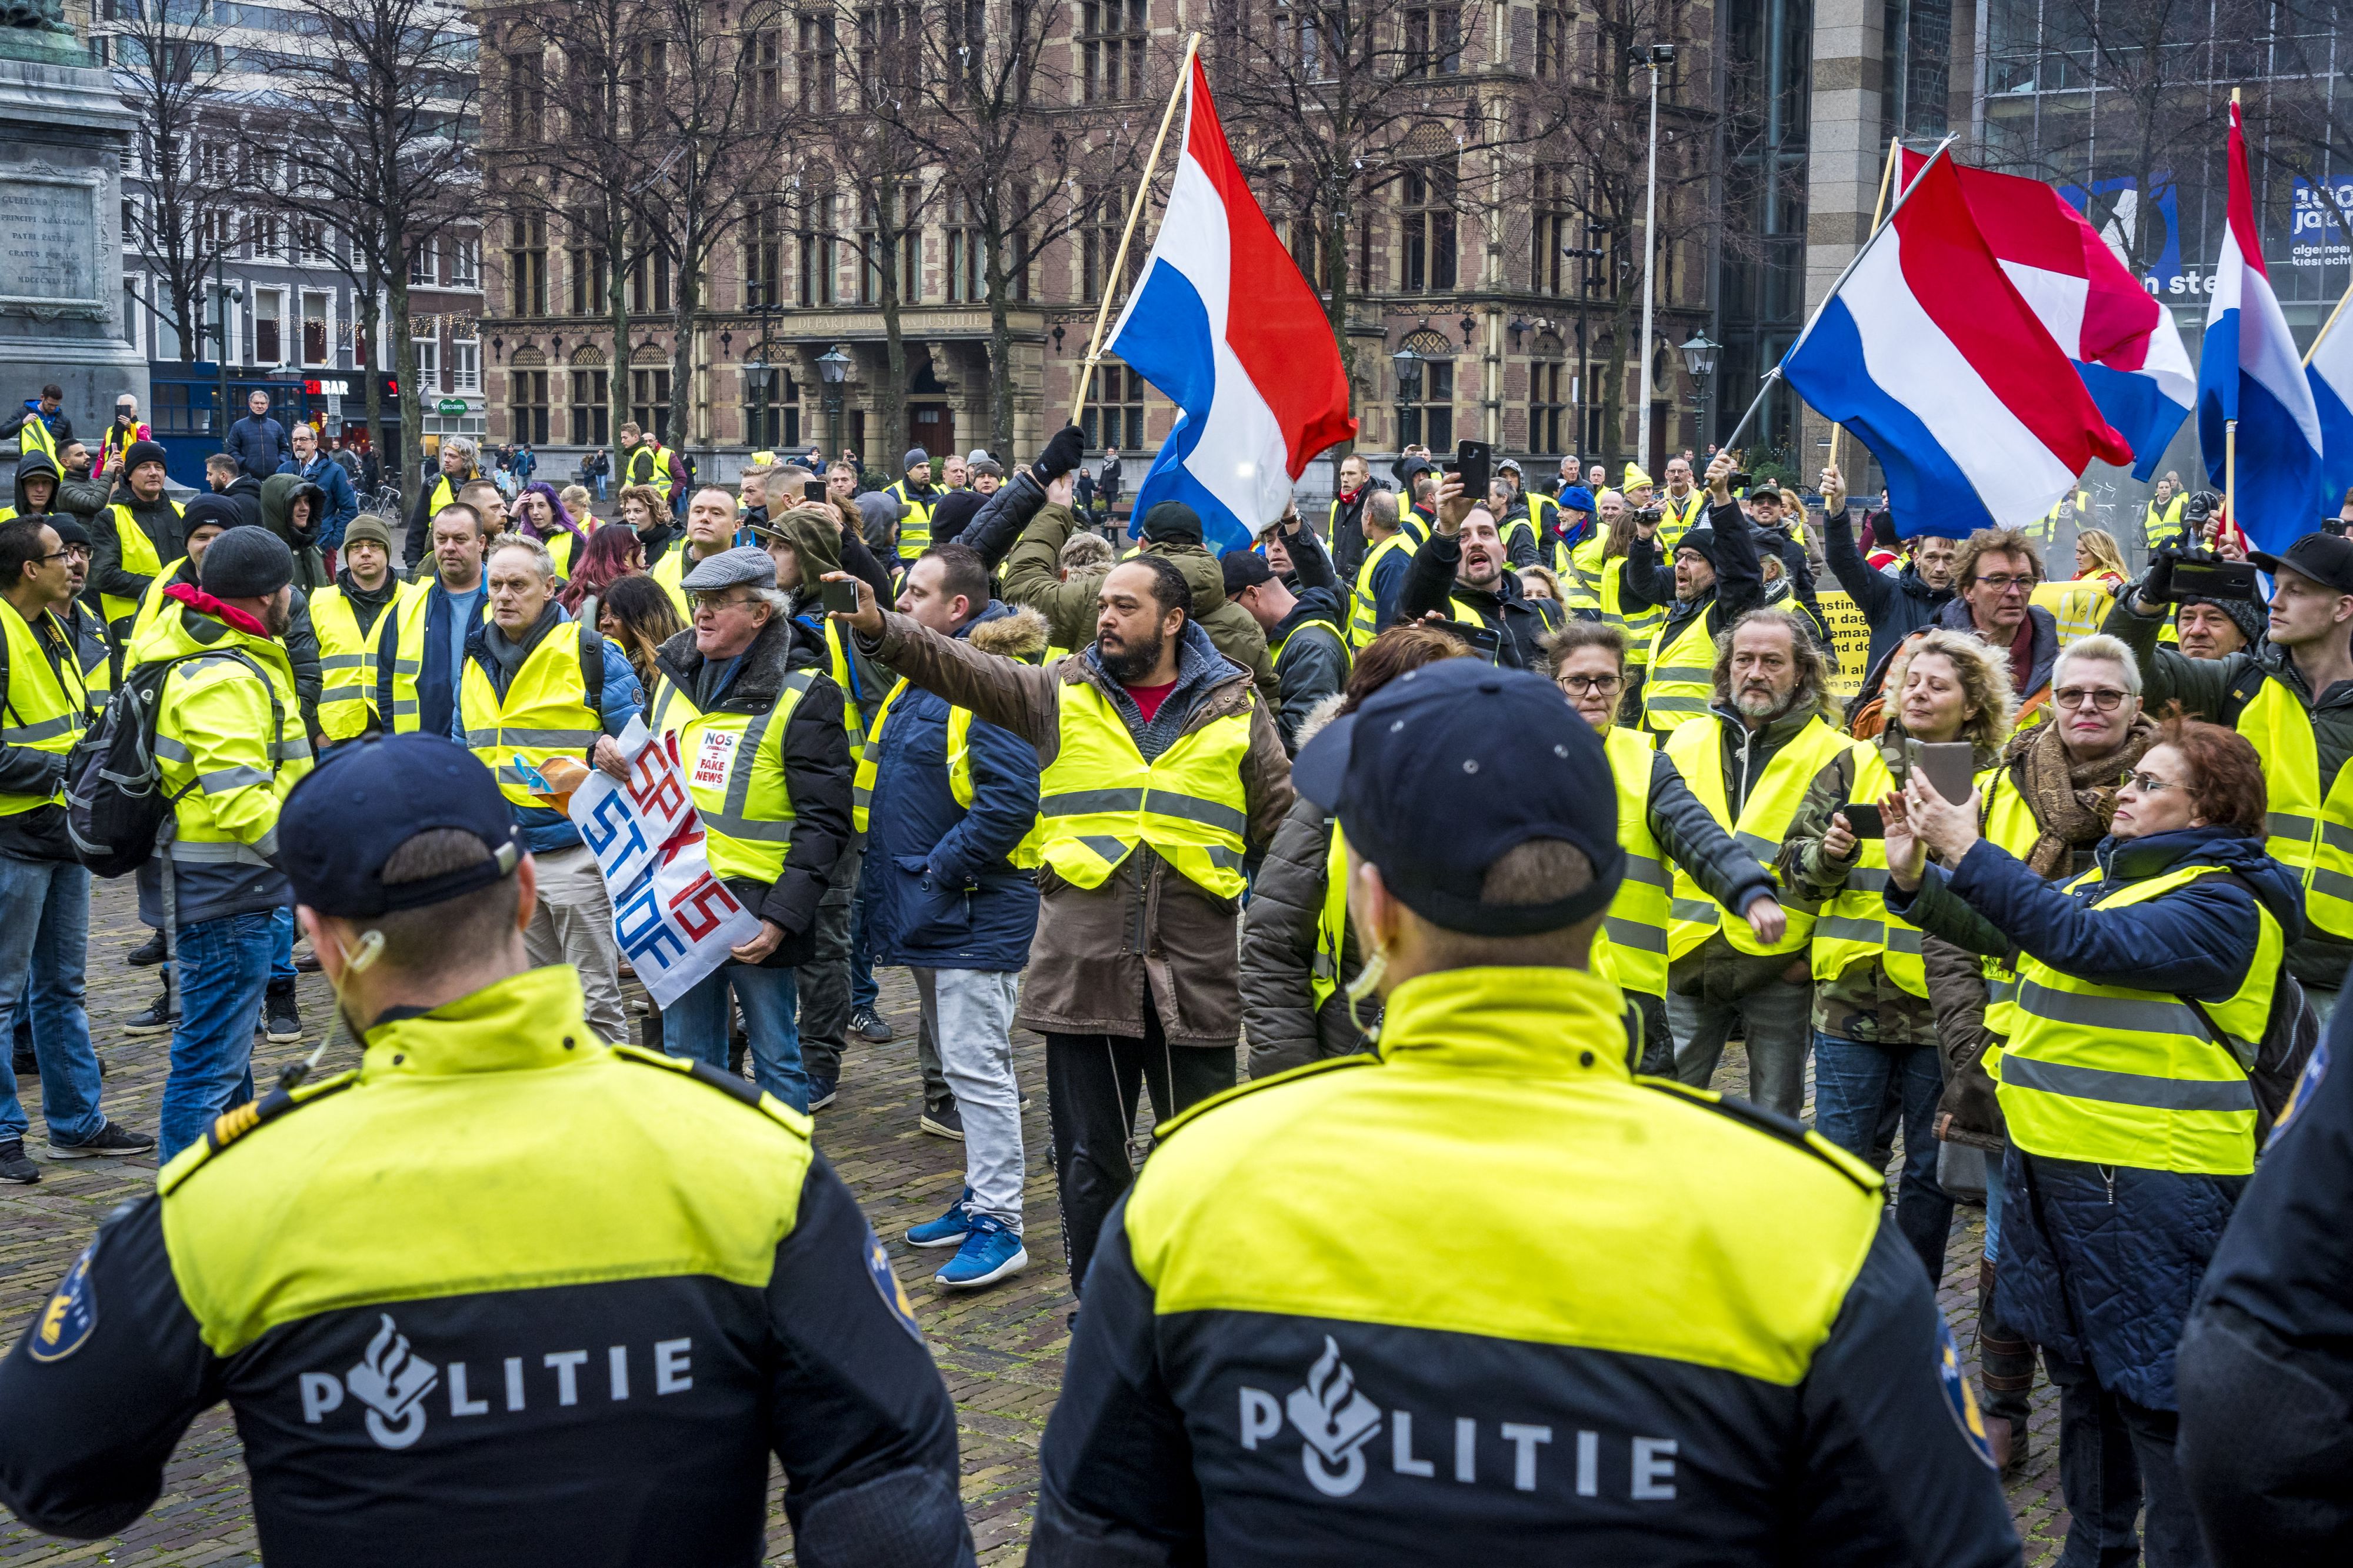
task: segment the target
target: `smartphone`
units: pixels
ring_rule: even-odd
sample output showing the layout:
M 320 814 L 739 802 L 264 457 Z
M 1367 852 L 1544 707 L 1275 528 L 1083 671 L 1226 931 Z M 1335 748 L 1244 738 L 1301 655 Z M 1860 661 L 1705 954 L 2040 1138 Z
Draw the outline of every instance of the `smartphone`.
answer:
M 2185 557 L 2175 562 L 2166 598 L 2177 602 L 2192 595 L 2223 601 L 2253 602 L 2261 596 L 2257 568 L 2251 562 Z
M 1457 444 L 1456 469 L 1461 475 L 1464 495 L 1484 503 L 1490 485 L 1493 450 L 1493 445 L 1485 442 L 1465 440 Z
M 1972 792 L 1974 773 L 1974 747 L 1965 742 L 1921 743 L 1916 766 L 1939 796 L 1947 803 L 1957 804 L 1966 801 Z
M 1851 830 L 1858 839 L 1874 840 L 1885 837 L 1882 809 L 1878 804 L 1851 802 L 1841 809 Z
M 838 580 L 828 579 L 821 582 L 823 609 L 828 613 L 854 614 L 859 608 L 858 582 L 854 579 Z
M 821 502 L 827 498 L 827 482 L 822 479 L 807 479 L 803 482 L 803 498 L 806 502 Z
M 1479 623 L 1450 620 L 1433 624 L 1440 629 L 1468 644 L 1477 655 L 1492 664 L 1496 661 L 1501 645 L 1501 634 Z

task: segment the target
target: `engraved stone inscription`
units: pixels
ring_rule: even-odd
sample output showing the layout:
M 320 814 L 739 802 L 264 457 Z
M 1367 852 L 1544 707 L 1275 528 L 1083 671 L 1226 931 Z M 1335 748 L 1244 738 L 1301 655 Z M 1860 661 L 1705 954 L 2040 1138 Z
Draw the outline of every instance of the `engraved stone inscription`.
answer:
M 86 301 L 99 297 L 95 195 L 90 186 L 0 177 L 0 297 Z

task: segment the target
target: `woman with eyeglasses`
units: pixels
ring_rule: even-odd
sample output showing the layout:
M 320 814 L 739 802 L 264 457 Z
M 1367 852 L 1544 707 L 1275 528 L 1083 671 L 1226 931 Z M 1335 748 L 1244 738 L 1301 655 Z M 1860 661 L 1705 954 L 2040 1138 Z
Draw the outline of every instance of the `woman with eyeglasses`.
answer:
M 2018 985 L 2010 1029 L 1992 1069 L 2007 1129 L 1997 1301 L 2001 1321 L 2039 1346 L 2061 1394 L 2061 1488 L 2073 1519 L 2099 1536 L 2100 1551 L 2067 1553 L 2087 1561 L 2127 1543 L 2137 1489 L 2151 1568 L 2209 1560 L 2176 1464 L 2175 1351 L 2204 1271 L 2253 1167 L 2257 1106 L 2245 1069 L 2266 1033 L 2285 947 L 2303 929 L 2300 882 L 2264 851 L 2266 794 L 2261 758 L 2245 738 L 2215 724 L 2168 719 L 2116 793 L 2113 818 L 2087 871 L 2059 885 L 1979 832 L 1979 799 L 1946 803 L 1919 777 L 1884 798 L 1890 910 L 1930 933 L 1993 958 L 2015 952 Z M 2077 706 L 2098 707 L 2094 675 L 2074 663 L 2067 672 Z
M 1574 621 L 1545 640 L 1554 679 L 1570 703 L 1603 740 L 1616 785 L 1619 841 L 1628 853 L 1627 874 L 1607 913 L 1605 927 L 1621 989 L 1642 1014 L 1644 1038 L 1637 1072 L 1672 1077 L 1674 1055 L 1666 1010 L 1672 863 L 1683 868 L 1712 900 L 1744 916 L 1763 943 L 1780 942 L 1787 920 L 1776 896 L 1774 874 L 1725 831 L 1647 732 L 1616 725 L 1626 679 L 1624 634 L 1607 623 Z

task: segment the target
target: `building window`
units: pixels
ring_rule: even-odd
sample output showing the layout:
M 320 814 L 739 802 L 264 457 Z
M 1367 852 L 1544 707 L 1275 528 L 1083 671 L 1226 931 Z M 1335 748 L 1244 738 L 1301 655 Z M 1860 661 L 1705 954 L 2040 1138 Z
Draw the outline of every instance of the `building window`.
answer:
M 510 441 L 544 445 L 549 439 L 548 373 L 543 370 L 510 370 L 508 376 L 510 391 Z
M 1090 399 L 1081 420 L 1086 447 L 1092 448 L 1115 447 L 1132 451 L 1144 446 L 1144 378 L 1119 361 L 1105 360 L 1098 365 L 1090 388 Z
M 571 444 L 582 446 L 602 446 L 609 443 L 608 372 L 601 368 L 586 369 L 576 368 L 570 371 L 571 407 L 570 411 Z
M 254 296 L 255 363 L 275 367 L 284 363 L 282 330 L 285 295 L 280 289 L 259 289 Z
M 252 258 L 257 260 L 280 261 L 284 260 L 283 232 L 280 219 L 275 214 L 257 213 L 248 219 L 248 233 Z
M 1567 200 L 1567 173 L 1558 166 L 1542 166 L 1535 171 L 1532 207 L 1531 286 L 1535 292 L 1557 296 L 1565 293 L 1570 278 L 1569 258 L 1564 253 L 1571 232 L 1571 220 Z
M 419 394 L 437 393 L 442 389 L 440 368 L 439 343 L 437 326 L 434 335 L 416 337 L 412 342 Z
M 764 202 L 754 207 L 745 227 L 744 270 L 745 309 L 755 309 L 784 304 L 783 285 L 783 215 L 780 206 Z
M 450 285 L 454 288 L 471 289 L 480 286 L 480 239 L 469 237 L 453 240 L 450 247 L 451 270 Z
M 670 403 L 671 374 L 669 368 L 636 368 L 630 372 L 631 419 L 642 428 L 653 430 L 658 439 L 667 442 Z
M 475 338 L 452 339 L 451 347 L 452 390 L 459 393 L 477 393 L 480 392 L 480 342 Z
M 784 37 L 781 27 L 771 26 L 757 31 L 753 35 L 748 50 L 753 66 L 753 104 L 755 113 L 765 118 L 779 114 L 784 108 Z
M 797 302 L 804 307 L 830 305 L 835 302 L 837 268 L 834 231 L 836 197 L 826 195 L 813 205 L 810 215 L 813 226 L 801 230 L 798 236 Z
M 519 215 L 510 217 L 510 247 L 508 255 L 511 313 L 517 316 L 544 316 L 547 312 L 546 266 L 546 228 L 544 216 Z
M 1147 24 L 1147 0 L 1081 0 L 1080 35 L 1084 97 L 1087 101 L 1122 101 L 1142 96 Z
M 917 6 L 905 4 L 887 4 L 862 7 L 858 16 L 860 79 L 870 84 L 904 85 L 913 80 L 925 33 L 924 24 Z
M 792 448 L 800 446 L 799 389 L 786 371 L 773 368 L 763 374 L 745 373 L 743 376 L 744 404 L 743 410 L 745 444 L 755 449 Z
M 1406 405 L 1401 445 L 1421 444 L 1434 450 L 1453 445 L 1453 409 L 1454 364 L 1451 361 L 1429 360 L 1422 363 L 1421 378 L 1418 393 L 1419 402 Z
M 1087 194 L 1081 230 L 1082 271 L 1082 299 L 1091 301 L 1099 300 L 1111 280 L 1106 276 L 1117 251 L 1119 207 L 1117 191 L 1096 190 Z
M 1456 174 L 1452 166 L 1433 164 L 1412 170 L 1404 178 L 1402 198 L 1401 288 L 1409 293 L 1451 291 L 1456 287 L 1456 217 L 1454 210 Z
M 1461 47 L 1461 10 L 1458 5 L 1411 5 L 1404 13 L 1404 49 L 1407 74 L 1453 73 L 1460 70 Z
M 639 257 L 629 275 L 630 310 L 638 314 L 663 314 L 670 311 L 672 277 L 670 262 L 666 253 Z
M 1529 451 L 1540 455 L 1558 455 L 1567 449 L 1563 443 L 1568 432 L 1567 403 L 1564 394 L 1570 384 L 1564 363 L 1540 361 L 1530 364 Z
M 974 225 L 968 200 L 959 192 L 951 195 L 944 234 L 945 248 L 944 267 L 945 299 L 950 302 L 978 302 L 987 299 L 987 278 L 981 230 Z
M 640 38 L 628 68 L 627 89 L 629 132 L 638 135 L 649 134 L 658 123 L 662 95 L 667 84 L 667 41 L 659 38 Z
M 586 211 L 573 215 L 565 226 L 575 243 L 567 248 L 568 301 L 571 315 L 601 315 L 608 306 L 609 286 L 607 251 L 595 240 L 599 226 Z
M 918 303 L 922 299 L 923 237 L 920 228 L 911 225 L 896 237 L 893 264 L 897 297 L 902 303 Z M 861 236 L 863 262 L 860 268 L 860 304 L 878 304 L 882 293 L 881 269 L 876 259 L 879 254 L 879 207 L 871 195 L 865 199 Z
M 292 224 L 300 260 L 302 264 L 311 266 L 333 265 L 334 258 L 331 249 L 327 226 L 322 219 L 297 217 Z
M 303 365 L 313 367 L 325 367 L 332 364 L 330 357 L 332 307 L 331 296 L 323 291 L 303 290 L 301 297 Z
M 411 250 L 408 260 L 408 282 L 411 287 L 433 287 L 438 282 L 438 244 L 428 239 Z
M 507 138 L 511 142 L 526 143 L 540 141 L 545 114 L 545 71 L 543 56 L 535 49 L 511 55 L 507 58 Z
M 1540 80 L 1563 80 L 1567 75 L 1571 37 L 1571 14 L 1566 5 L 1540 0 L 1536 14 L 1536 37 L 1533 74 Z
M 830 13 L 804 13 L 797 17 L 797 74 L 800 105 L 804 110 L 828 113 L 835 111 L 837 104 L 837 77 L 834 59 L 837 44 L 836 22 Z

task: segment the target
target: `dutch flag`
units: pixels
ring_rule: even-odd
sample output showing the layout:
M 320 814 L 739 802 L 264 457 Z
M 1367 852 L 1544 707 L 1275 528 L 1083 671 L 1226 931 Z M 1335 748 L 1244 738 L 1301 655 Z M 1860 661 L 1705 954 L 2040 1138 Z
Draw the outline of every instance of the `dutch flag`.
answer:
M 2132 460 L 2131 447 L 2104 417 L 2067 355 L 2010 279 L 1972 218 L 1956 165 L 1941 149 L 1908 185 L 1890 219 L 1873 236 L 1780 365 L 1783 377 L 1821 415 L 1844 424 L 1874 455 L 1885 474 L 1899 533 L 1964 538 L 1980 528 L 2023 525 L 2044 515 L 2069 491 L 2094 456 L 2120 466 Z
M 1171 399 L 1181 412 L 1134 497 L 1136 518 L 1162 500 L 1184 501 L 1198 514 L 1210 552 L 1246 547 L 1283 512 L 1293 482 L 1315 455 L 1356 435 L 1345 372 L 1324 310 L 1251 195 L 1223 134 L 1198 59 L 1189 72 L 1184 141 L 1155 242 L 1112 334 L 1109 350 Z
M 2211 480 L 2220 489 L 2225 484 L 2226 421 L 2237 419 L 2234 521 L 2261 551 L 2277 552 L 2320 524 L 2322 433 L 2315 399 L 2283 312 L 2269 283 L 2254 217 L 2240 107 L 2230 108 L 2228 224 L 2216 266 L 2200 367 L 2198 412 L 2200 448 Z

